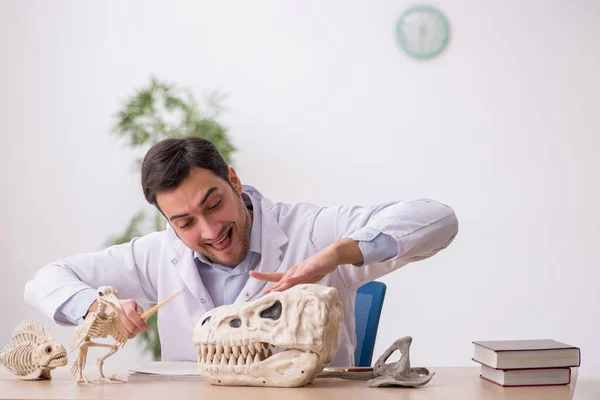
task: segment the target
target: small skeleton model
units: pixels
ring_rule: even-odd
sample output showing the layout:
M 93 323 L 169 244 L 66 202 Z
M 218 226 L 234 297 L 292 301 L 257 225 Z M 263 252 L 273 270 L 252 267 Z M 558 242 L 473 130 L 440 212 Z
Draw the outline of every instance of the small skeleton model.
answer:
M 372 387 L 394 386 L 409 387 L 418 387 L 427 384 L 432 378 L 435 373 L 430 371 L 426 368 L 417 367 L 411 368 L 409 352 L 413 337 L 407 336 L 395 341 L 378 359 L 372 371 L 358 372 L 350 372 L 340 371 L 333 368 L 327 369 L 317 376 L 326 378 L 330 377 L 354 380 L 368 380 L 367 386 Z M 400 351 L 402 357 L 397 362 L 387 364 L 386 361 L 396 350 Z
M 303 386 L 311 382 L 333 358 L 338 345 L 338 332 L 343 319 L 343 308 L 336 289 L 316 284 L 310 285 L 295 285 L 284 292 L 272 292 L 255 301 L 220 306 L 204 314 L 193 330 L 193 343 L 196 347 L 200 373 L 207 382 L 216 385 L 292 387 Z
M 13 331 L 11 341 L 0 354 L 0 363 L 4 365 L 7 370 L 16 375 L 22 380 L 33 380 L 52 379 L 51 375 L 51 371 L 57 367 L 65 366 L 67 363 L 67 353 L 63 345 L 56 342 L 54 338 L 46 332 L 40 322 L 36 320 L 27 320 L 20 323 Z
M 97 364 L 101 377 L 91 382 L 111 383 L 112 381 L 125 382 L 124 380 L 114 375 L 109 378 L 104 377 L 103 366 L 105 360 L 116 352 L 120 348 L 124 346 L 128 339 L 128 332 L 116 312 L 116 308 L 121 309 L 121 306 L 117 296 L 118 292 L 115 288 L 107 286 L 103 286 L 97 289 L 97 302 L 98 306 L 97 311 L 88 313 L 83 323 L 76 328 L 76 336 L 68 352 L 70 352 L 79 347 L 79 356 L 70 371 L 74 374 L 78 374 L 77 385 L 83 382 L 90 383 L 83 373 L 85 366 L 89 347 L 103 347 L 110 348 L 110 351 L 104 356 L 97 359 Z M 116 340 L 117 344 L 107 344 L 92 342 L 91 339 L 96 338 L 106 338 L 110 336 Z M 107 307 L 114 308 L 115 312 L 107 312 Z

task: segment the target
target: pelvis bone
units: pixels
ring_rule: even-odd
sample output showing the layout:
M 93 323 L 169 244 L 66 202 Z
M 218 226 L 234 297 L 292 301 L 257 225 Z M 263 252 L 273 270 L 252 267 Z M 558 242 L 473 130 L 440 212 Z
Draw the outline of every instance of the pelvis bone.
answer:
M 427 368 L 421 367 L 411 367 L 410 362 L 410 347 L 412 343 L 412 336 L 405 336 L 395 341 L 377 360 L 373 369 L 359 372 L 349 372 L 341 370 L 335 368 L 327 369 L 319 374 L 318 378 L 337 378 L 353 380 L 368 380 L 367 387 L 383 387 L 387 386 L 406 387 L 418 387 L 426 385 L 432 378 L 436 372 L 430 372 Z M 396 350 L 400 352 L 401 358 L 397 362 L 385 363 L 388 359 Z
M 409 350 L 412 343 L 412 337 L 406 336 L 395 341 L 378 359 L 375 364 L 374 371 L 375 377 L 367 383 L 369 387 L 396 386 L 415 387 L 424 386 L 431 380 L 435 373 L 423 367 L 411 367 Z M 387 359 L 397 350 L 401 352 L 401 359 L 392 363 L 386 363 Z
M 284 292 L 273 292 L 255 301 L 221 306 L 206 313 L 194 328 L 192 340 L 197 350 L 200 372 L 204 379 L 214 385 L 297 387 L 310 383 L 333 358 L 338 346 L 338 332 L 343 319 L 343 308 L 336 289 L 316 284 L 296 285 Z

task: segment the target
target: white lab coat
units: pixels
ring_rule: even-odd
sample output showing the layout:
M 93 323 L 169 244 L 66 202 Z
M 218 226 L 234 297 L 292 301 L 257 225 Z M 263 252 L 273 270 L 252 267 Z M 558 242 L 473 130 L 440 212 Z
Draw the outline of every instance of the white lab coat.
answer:
M 354 366 L 355 333 L 354 328 L 354 301 L 357 288 L 414 261 L 430 257 L 450 244 L 458 231 L 458 223 L 452 208 L 431 200 L 418 200 L 395 202 L 363 207 L 354 206 L 322 207 L 305 203 L 294 204 L 272 203 L 251 186 L 244 186 L 244 191 L 258 201 L 262 208 L 262 260 L 257 270 L 261 272 L 284 271 L 306 259 L 335 241 L 340 240 L 366 226 L 391 235 L 398 242 L 398 256 L 384 262 L 364 266 L 342 265 L 319 283 L 337 288 L 344 307 L 344 321 L 339 334 L 339 346 L 331 366 Z M 26 303 L 49 318 L 54 318 L 56 310 L 77 291 L 107 284 L 118 289 L 120 298 L 131 298 L 140 303 L 158 302 L 182 288 L 186 291 L 158 311 L 158 325 L 164 361 L 183 360 L 197 360 L 197 355 L 191 341 L 192 330 L 204 313 L 214 307 L 197 271 L 192 251 L 179 240 L 171 227 L 165 230 L 134 239 L 130 243 L 114 246 L 102 251 L 63 258 L 44 267 L 27 282 L 24 295 Z M 250 277 L 235 302 L 249 301 L 260 297 L 266 283 Z

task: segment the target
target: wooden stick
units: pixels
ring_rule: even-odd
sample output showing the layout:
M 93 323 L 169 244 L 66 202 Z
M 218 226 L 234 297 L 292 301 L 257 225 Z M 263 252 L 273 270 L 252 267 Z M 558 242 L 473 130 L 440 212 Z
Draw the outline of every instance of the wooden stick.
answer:
M 184 292 L 184 289 L 182 289 L 177 292 L 173 294 L 161 302 L 155 305 L 145 312 L 141 314 L 141 318 L 145 320 L 155 313 L 160 308 L 170 301 L 178 295 Z

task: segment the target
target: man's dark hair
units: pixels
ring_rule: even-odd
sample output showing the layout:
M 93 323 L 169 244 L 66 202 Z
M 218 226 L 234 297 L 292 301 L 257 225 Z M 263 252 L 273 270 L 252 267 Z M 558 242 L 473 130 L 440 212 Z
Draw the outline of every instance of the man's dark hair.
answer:
M 219 177 L 229 182 L 228 166 L 216 147 L 208 140 L 197 137 L 185 137 L 183 138 L 170 138 L 161 140 L 151 147 L 145 156 L 142 164 L 141 177 L 144 196 L 148 202 L 158 207 L 156 200 L 157 195 L 162 192 L 166 192 L 176 189 L 189 174 L 194 167 L 198 167 L 209 170 Z

